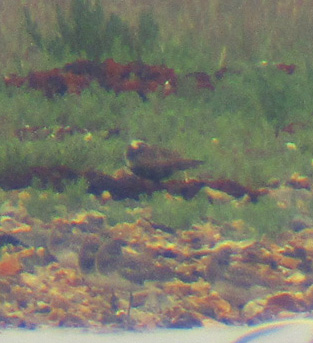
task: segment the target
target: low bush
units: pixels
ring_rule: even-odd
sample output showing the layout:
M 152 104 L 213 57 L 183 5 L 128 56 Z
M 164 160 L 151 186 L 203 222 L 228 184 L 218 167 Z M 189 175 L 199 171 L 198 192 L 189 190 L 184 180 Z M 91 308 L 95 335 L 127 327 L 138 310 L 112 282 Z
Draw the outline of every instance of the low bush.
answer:
M 144 205 L 152 209 L 151 220 L 157 224 L 166 226 L 175 229 L 190 229 L 192 224 L 200 223 L 205 218 L 208 206 L 208 200 L 204 193 L 200 193 L 191 200 L 184 200 L 181 196 L 174 197 L 169 195 L 165 192 L 160 192 L 153 194 L 152 198 L 144 197 L 141 199 Z

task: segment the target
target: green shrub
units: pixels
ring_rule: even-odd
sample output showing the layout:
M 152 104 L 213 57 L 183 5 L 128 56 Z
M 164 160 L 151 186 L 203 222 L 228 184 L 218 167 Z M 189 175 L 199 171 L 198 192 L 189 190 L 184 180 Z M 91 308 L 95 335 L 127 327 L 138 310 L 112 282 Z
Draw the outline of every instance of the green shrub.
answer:
M 130 223 L 134 222 L 138 219 L 140 215 L 140 211 L 136 211 L 140 205 L 137 201 L 126 199 L 127 200 L 115 201 L 110 201 L 103 206 L 102 211 L 107 215 L 108 223 L 109 225 L 113 226 L 119 223 Z
M 68 212 L 78 212 L 82 210 L 80 209 L 86 210 L 99 209 L 99 202 L 95 199 L 93 195 L 87 193 L 88 186 L 88 182 L 83 178 L 81 178 L 76 181 L 72 182 L 65 182 L 65 186 L 64 191 L 60 200 L 60 205 L 62 205 L 66 208 Z
M 43 38 L 38 26 L 38 24 L 36 21 L 32 20 L 31 14 L 29 8 L 25 6 L 23 9 L 24 11 L 25 21 L 26 31 L 32 38 L 37 47 L 41 48 L 42 50 L 43 46 Z
M 190 229 L 191 225 L 201 222 L 205 217 L 208 206 L 208 201 L 206 196 L 201 192 L 191 200 L 185 200 L 179 196 L 172 197 L 165 192 L 157 192 L 150 198 L 146 197 L 142 197 L 142 200 L 145 205 L 150 207 L 152 210 L 151 220 L 158 224 L 167 226 L 176 229 Z
M 258 237 L 262 237 L 263 234 L 270 238 L 274 238 L 282 232 L 285 231 L 291 230 L 290 223 L 296 211 L 295 207 L 287 208 L 282 208 L 277 205 L 277 202 L 269 197 L 263 197 L 255 204 L 251 203 L 246 206 L 242 208 L 242 218 L 248 225 L 254 229 Z
M 133 34 L 130 29 L 130 28 L 126 22 L 122 20 L 119 16 L 113 13 L 110 17 L 106 25 L 105 33 L 102 37 L 105 50 L 106 56 L 110 56 L 122 62 L 126 62 L 128 58 L 129 59 L 133 59 L 135 56 L 135 42 Z
M 41 33 L 35 20 L 31 18 L 30 10 L 24 6 L 24 12 L 26 24 L 26 30 L 31 36 L 35 44 L 41 49 L 46 51 L 56 58 L 62 60 L 67 51 L 77 56 L 85 57 L 92 60 L 100 60 L 105 50 L 104 42 L 105 30 L 105 18 L 103 8 L 99 0 L 92 2 L 84 0 L 72 0 L 70 8 L 69 15 L 64 15 L 64 9 L 59 6 L 56 7 L 56 14 L 58 29 L 58 34 L 53 36 L 45 37 Z
M 32 186 L 26 189 L 26 191 L 29 195 L 22 201 L 28 212 L 32 216 L 47 222 L 56 217 L 67 217 L 71 213 L 75 213 L 84 210 L 88 211 L 91 210 L 98 210 L 100 206 L 99 202 L 95 199 L 93 195 L 86 193 L 88 186 L 87 182 L 83 177 L 73 182 L 68 182 L 64 181 L 64 191 L 61 193 L 57 193 L 53 187 L 51 186 L 44 190 L 41 189 L 41 183 L 38 179 L 34 179 Z
M 250 235 L 252 234 L 255 238 L 260 239 L 263 235 L 271 239 L 275 239 L 279 234 L 285 231 L 291 230 L 290 222 L 298 211 L 294 205 L 290 208 L 282 208 L 278 206 L 277 201 L 267 196 L 263 196 L 255 203 L 250 203 L 238 206 L 236 201 L 225 204 L 221 204 L 213 203 L 208 209 L 207 215 L 213 219 L 218 221 L 220 225 L 229 224 L 237 220 L 243 220 L 245 228 L 245 232 Z
M 157 44 L 159 36 L 159 26 L 155 20 L 152 11 L 145 11 L 140 14 L 139 20 L 137 37 L 138 37 L 137 45 L 137 49 L 139 57 L 143 60 L 148 62 L 153 57 L 155 57 L 155 54 L 160 54 L 161 50 L 157 49 Z
M 92 60 L 100 60 L 105 50 L 104 40 L 103 38 L 105 34 L 105 17 L 102 5 L 99 0 L 92 2 L 84 0 L 72 0 L 71 3 L 69 15 L 65 16 L 62 10 L 58 5 L 56 9 L 58 26 L 61 37 L 61 43 L 54 45 L 58 47 L 62 45 L 64 50 L 68 50 L 73 54 L 77 56 L 85 57 Z M 60 49 L 54 49 L 55 55 Z
M 137 38 L 130 28 L 126 21 L 122 20 L 117 14 L 112 13 L 108 19 L 106 18 L 103 6 L 100 0 L 92 2 L 85 0 L 71 0 L 71 6 L 68 14 L 64 14 L 64 9 L 57 5 L 56 10 L 57 34 L 46 37 L 42 34 L 36 21 L 32 18 L 31 13 L 28 7 L 24 7 L 25 24 L 27 31 L 32 38 L 35 45 L 43 51 L 47 52 L 57 60 L 62 61 L 66 55 L 71 56 L 71 55 L 98 61 L 102 60 L 104 56 L 108 57 L 112 57 L 120 61 L 127 61 L 131 59 L 137 59 L 142 55 L 144 51 L 151 53 L 155 45 L 158 34 L 158 26 L 155 21 L 151 12 L 144 12 L 140 17 Z
M 29 188 L 27 191 L 29 195 L 28 199 L 23 200 L 23 203 L 26 208 L 28 213 L 30 216 L 38 218 L 43 221 L 46 222 L 50 221 L 53 218 L 64 214 L 64 210 L 60 212 L 59 202 L 60 200 L 60 194 L 56 193 L 51 189 L 43 191 L 33 188 Z

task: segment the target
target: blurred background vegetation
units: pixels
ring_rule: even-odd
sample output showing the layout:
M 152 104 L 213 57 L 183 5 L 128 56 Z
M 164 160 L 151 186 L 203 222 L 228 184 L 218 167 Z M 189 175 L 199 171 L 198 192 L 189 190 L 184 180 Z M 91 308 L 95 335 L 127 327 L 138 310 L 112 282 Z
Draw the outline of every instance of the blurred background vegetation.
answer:
M 116 97 L 114 93 L 105 91 L 95 84 L 78 96 L 72 94 L 48 100 L 38 91 L 23 89 L 7 89 L 1 84 L 0 107 L 0 171 L 17 170 L 41 163 L 48 165 L 66 164 L 77 171 L 91 167 L 111 174 L 124 165 L 123 155 L 127 144 L 135 137 L 177 150 L 185 156 L 205 160 L 205 165 L 190 173 L 196 176 L 207 174 L 215 178 L 229 178 L 250 187 L 261 187 L 275 176 L 285 182 L 295 171 L 312 178 L 313 144 L 312 140 L 313 84 L 313 46 L 312 42 L 313 6 L 310 0 L 168 0 L 118 0 L 114 1 L 92 0 L 2 0 L 0 4 L 0 62 L 2 75 L 13 73 L 26 76 L 30 71 L 46 70 L 59 67 L 80 58 L 102 61 L 111 57 L 122 63 L 139 60 L 149 64 L 165 64 L 183 78 L 184 74 L 196 71 L 203 71 L 212 74 L 224 65 L 233 71 L 217 84 L 215 92 L 203 91 L 196 92 L 188 82 L 182 83 L 176 96 L 162 97 L 159 93 L 149 94 L 149 101 L 143 103 L 136 93 L 125 93 Z M 78 133 L 61 141 L 52 140 L 20 142 L 14 135 L 14 131 L 24 125 L 53 127 L 59 125 L 69 125 L 90 130 L 94 138 L 90 141 L 84 140 L 84 136 Z M 275 63 L 296 64 L 296 71 L 292 76 L 275 68 Z M 293 121 L 305 124 L 295 134 L 283 133 L 281 129 Z M 105 141 L 106 132 L 115 128 L 121 129 L 118 136 Z M 296 149 L 287 149 L 286 144 L 292 142 Z
M 41 69 L 51 66 L 57 62 L 50 59 L 51 50 L 58 50 L 62 41 L 69 48 L 65 57 L 66 51 L 59 52 L 67 62 L 80 54 L 82 45 L 86 45 L 88 58 L 99 57 L 103 59 L 109 56 L 116 58 L 120 55 L 124 59 L 135 57 L 133 49 L 140 51 L 145 62 L 157 64 L 164 62 L 170 67 L 174 67 L 179 72 L 189 72 L 197 69 L 206 71 L 217 68 L 222 52 L 227 49 L 227 65 L 257 62 L 262 60 L 281 61 L 288 64 L 296 61 L 299 66 L 308 68 L 308 61 L 312 59 L 311 31 L 313 16 L 313 9 L 310 0 L 266 0 L 262 1 L 226 0 L 172 0 L 168 1 L 158 0 L 146 0 L 112 1 L 100 0 L 88 1 L 78 0 L 74 1 L 12 0 L 2 0 L 0 7 L 1 18 L 0 31 L 0 41 L 2 48 L 0 54 L 2 69 L 5 73 L 19 67 L 25 72 L 32 68 Z M 123 52 L 114 51 L 113 44 L 122 44 Z M 44 37 L 44 42 L 34 36 L 34 30 Z M 36 28 L 31 28 L 27 19 L 35 22 Z M 105 29 L 109 34 L 106 39 L 102 40 Z M 129 35 L 134 35 L 136 40 L 128 41 Z M 134 47 L 135 41 L 141 46 Z M 113 31 L 114 41 L 110 38 Z M 100 41 L 100 45 L 93 44 Z

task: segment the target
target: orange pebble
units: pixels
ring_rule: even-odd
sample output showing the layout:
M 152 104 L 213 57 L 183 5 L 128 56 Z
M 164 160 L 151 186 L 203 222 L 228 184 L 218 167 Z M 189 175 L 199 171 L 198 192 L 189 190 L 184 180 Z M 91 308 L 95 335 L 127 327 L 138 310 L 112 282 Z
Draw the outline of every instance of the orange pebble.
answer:
M 5 276 L 12 276 L 18 274 L 22 269 L 22 265 L 17 254 L 12 254 L 14 255 L 5 255 L 0 262 L 0 275 Z

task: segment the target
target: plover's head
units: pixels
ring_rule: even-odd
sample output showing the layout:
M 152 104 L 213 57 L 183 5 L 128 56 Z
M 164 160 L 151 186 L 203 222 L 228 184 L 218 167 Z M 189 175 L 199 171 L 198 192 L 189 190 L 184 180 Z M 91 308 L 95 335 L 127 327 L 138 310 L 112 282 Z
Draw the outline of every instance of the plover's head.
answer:
M 145 149 L 147 146 L 147 145 L 144 141 L 140 140 L 132 140 L 130 144 L 127 148 L 125 156 L 126 158 L 126 162 L 127 166 L 131 168 L 135 162 Z
M 129 147 L 132 149 L 138 150 L 138 149 L 144 145 L 146 145 L 146 143 L 142 140 L 132 140 Z

